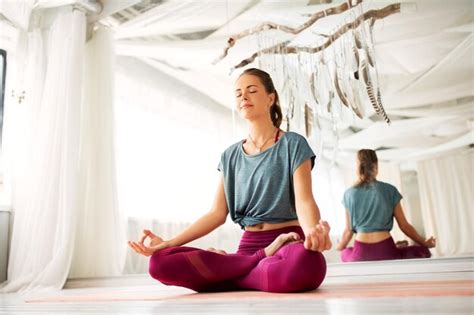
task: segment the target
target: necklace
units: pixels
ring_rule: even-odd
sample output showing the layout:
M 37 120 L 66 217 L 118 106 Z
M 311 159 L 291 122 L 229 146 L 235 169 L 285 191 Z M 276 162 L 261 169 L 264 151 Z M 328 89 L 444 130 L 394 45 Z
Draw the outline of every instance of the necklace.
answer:
M 273 138 L 273 132 L 272 135 L 264 142 L 263 143 L 260 147 L 257 146 L 255 142 L 252 138 L 250 134 L 249 135 L 249 139 L 253 145 L 256 149 L 256 153 L 260 153 L 262 148 L 263 148 L 268 141 Z M 278 130 L 278 128 L 275 128 L 275 130 Z

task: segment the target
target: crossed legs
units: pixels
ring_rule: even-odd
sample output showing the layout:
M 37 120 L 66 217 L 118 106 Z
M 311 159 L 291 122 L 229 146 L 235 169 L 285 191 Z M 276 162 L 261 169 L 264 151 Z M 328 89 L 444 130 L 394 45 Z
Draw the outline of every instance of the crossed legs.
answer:
M 326 265 L 323 255 L 318 252 L 306 250 L 300 241 L 294 242 L 296 233 L 280 234 L 269 246 L 257 251 L 252 255 L 228 254 L 189 247 L 174 247 L 161 250 L 155 253 L 150 260 L 149 272 L 152 277 L 165 284 L 185 287 L 199 292 L 250 289 L 272 292 L 295 292 L 315 289 L 320 285 L 326 275 Z

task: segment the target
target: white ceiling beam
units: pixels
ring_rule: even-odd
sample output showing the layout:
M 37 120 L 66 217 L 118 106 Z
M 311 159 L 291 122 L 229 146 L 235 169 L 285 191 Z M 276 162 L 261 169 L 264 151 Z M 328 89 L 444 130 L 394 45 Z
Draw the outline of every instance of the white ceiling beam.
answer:
M 92 16 L 89 20 L 91 22 L 99 21 L 100 20 L 110 16 L 118 12 L 128 8 L 140 2 L 140 0 L 119 0 L 121 1 L 113 0 L 102 0 L 103 5 L 103 9 L 100 14 Z
M 138 59 L 155 68 L 183 82 L 183 84 L 191 87 L 199 91 L 223 106 L 232 109 L 234 103 L 233 102 L 234 98 L 232 90 L 233 83 L 231 78 L 223 77 L 217 77 L 208 72 L 206 76 L 202 76 L 200 71 L 182 71 L 171 67 L 159 62 L 159 61 L 149 58 L 138 58 Z
M 465 104 L 452 104 L 456 102 L 452 101 L 447 103 L 449 104 L 443 107 L 434 105 L 421 108 L 394 109 L 387 109 L 387 113 L 390 115 L 395 115 L 409 117 L 438 117 L 456 115 L 461 115 L 466 116 L 474 114 L 474 102 L 472 101 Z
M 397 91 L 396 94 L 404 91 L 415 86 L 443 66 L 447 62 L 451 60 L 453 56 L 457 56 L 459 51 L 464 51 L 467 47 L 472 46 L 474 35 L 471 33 L 459 44 L 455 47 L 443 58 L 435 65 L 423 73 L 418 77 Z
M 86 10 L 91 13 L 96 14 L 100 14 L 103 8 L 102 3 L 97 0 L 65 0 L 61 1 L 53 0 L 41 0 L 36 2 L 33 9 L 43 9 L 59 7 L 70 5 L 78 6 Z
M 391 150 L 388 152 L 381 151 L 376 154 L 387 160 L 410 161 L 429 158 L 431 156 L 438 156 L 446 152 L 452 151 L 466 147 L 473 143 L 474 139 L 474 131 L 471 130 L 459 137 L 450 140 L 442 144 L 425 149 L 419 150 L 419 148 L 415 149 L 410 154 L 408 150 Z

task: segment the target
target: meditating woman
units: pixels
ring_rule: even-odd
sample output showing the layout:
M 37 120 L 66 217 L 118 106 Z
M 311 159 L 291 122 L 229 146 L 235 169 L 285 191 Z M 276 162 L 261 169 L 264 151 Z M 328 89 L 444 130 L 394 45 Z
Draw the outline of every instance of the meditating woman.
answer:
M 326 262 L 321 252 L 330 249 L 329 226 L 327 222 L 320 220 L 320 213 L 312 194 L 311 173 L 315 157 L 305 138 L 296 133 L 282 131 L 279 127 L 283 118 L 277 93 L 269 73 L 253 68 L 243 72 L 235 83 L 235 106 L 240 116 L 248 122 L 249 132 L 247 138 L 232 145 L 223 152 L 218 168 L 222 174 L 211 210 L 173 239 L 164 240 L 146 229 L 140 241 L 128 243 L 137 253 L 151 257 L 149 265 L 149 275 L 165 284 L 185 287 L 199 292 L 250 289 L 272 292 L 295 292 L 315 289 L 322 283 L 326 272 Z M 229 213 L 232 220 L 245 229 L 236 254 L 230 254 L 214 249 L 205 250 L 182 246 L 209 233 L 224 223 Z M 151 240 L 149 245 L 144 244 L 147 237 Z
M 341 251 L 342 262 L 397 259 L 420 258 L 427 258 L 431 256 L 429 249 L 435 246 L 436 242 L 433 236 L 427 239 L 423 238 L 407 220 L 404 215 L 400 202 L 402 196 L 394 186 L 376 180 L 378 169 L 378 160 L 375 151 L 367 149 L 361 149 L 357 155 L 357 169 L 359 178 L 356 184 L 344 193 L 343 202 L 346 209 L 346 226 L 341 241 L 337 244 L 336 249 Z M 394 216 L 400 228 L 405 234 L 419 245 L 409 246 L 405 244 L 395 245 L 390 233 L 393 225 Z M 356 236 L 353 247 L 347 247 L 355 232 Z

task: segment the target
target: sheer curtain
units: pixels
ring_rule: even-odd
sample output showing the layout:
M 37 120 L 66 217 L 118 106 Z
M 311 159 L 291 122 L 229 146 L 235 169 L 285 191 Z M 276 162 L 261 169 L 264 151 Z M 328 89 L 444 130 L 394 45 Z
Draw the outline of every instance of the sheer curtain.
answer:
M 13 226 L 7 283 L 3 284 L 2 292 L 9 292 L 39 289 L 61 289 L 67 278 L 112 276 L 122 274 L 125 261 L 126 242 L 124 217 L 119 212 L 115 172 L 114 113 L 113 109 L 114 79 L 112 36 L 108 30 L 99 29 L 85 46 L 86 21 L 84 13 L 61 7 L 51 28 L 41 32 L 38 27 L 30 34 L 23 33 L 17 51 L 17 82 L 13 87 L 14 92 L 25 90 L 25 101 L 19 102 L 16 96 L 7 101 L 5 120 L 5 152 L 12 192 Z
M 417 162 L 421 204 L 426 234 L 435 236 L 437 240 L 437 246 L 431 251 L 437 256 L 466 255 L 472 255 L 474 251 L 472 240 L 474 239 L 473 224 L 474 186 L 473 182 L 474 174 L 474 149 L 463 152 L 457 152 L 451 155 Z
M 332 163 L 326 159 L 316 159 L 315 165 L 312 171 L 313 194 L 320 210 L 321 218 L 329 223 L 331 228 L 330 235 L 333 244 L 336 244 L 339 240 L 345 227 L 345 210 L 342 204 L 342 200 L 345 188 L 343 175 L 343 171 L 337 163 Z M 333 246 L 331 250 L 323 252 L 327 263 L 340 262 L 340 252 Z M 315 153 L 318 154 L 317 149 L 312 146 Z
M 13 146 L 9 161 L 17 174 L 13 174 L 12 203 L 14 217 L 8 273 L 8 281 L 3 291 L 12 291 L 43 288 L 61 288 L 67 277 L 72 258 L 78 207 L 79 125 L 81 98 L 82 62 L 85 40 L 85 15 L 81 12 L 75 11 L 58 15 L 47 35 L 48 40 L 37 30 L 21 40 L 23 44 L 19 51 L 25 48 L 26 58 L 18 60 L 17 65 L 24 76 L 16 90 L 25 90 L 25 102 L 20 104 L 11 102 L 6 105 L 22 108 L 16 112 L 24 130 L 7 131 L 7 127 L 15 127 L 15 121 L 7 122 L 9 117 L 5 115 L 5 133 L 12 137 L 5 144 L 5 152 L 9 144 Z M 26 135 L 17 145 L 13 138 L 20 134 Z
M 345 188 L 342 171 L 338 165 L 324 159 L 317 159 L 314 167 L 312 171 L 313 185 L 313 194 L 320 210 L 321 218 L 329 222 L 331 227 L 331 234 L 337 236 L 341 235 L 345 227 L 345 210 L 342 204 L 342 200 Z
M 121 274 L 124 266 L 126 245 L 124 218 L 119 211 L 116 180 L 114 110 L 114 55 L 111 30 L 100 28 L 95 33 L 91 40 L 87 42 L 85 53 L 84 100 L 81 113 L 80 162 L 80 172 L 79 209 L 77 225 L 77 234 L 74 249 L 74 254 L 69 278 L 116 276 Z
M 409 223 L 413 225 L 417 232 L 421 235 L 426 236 L 424 229 L 424 224 L 421 210 L 418 177 L 416 170 L 413 169 L 409 170 L 405 170 L 401 171 L 401 194 L 403 195 L 402 204 L 403 209 L 406 217 Z

